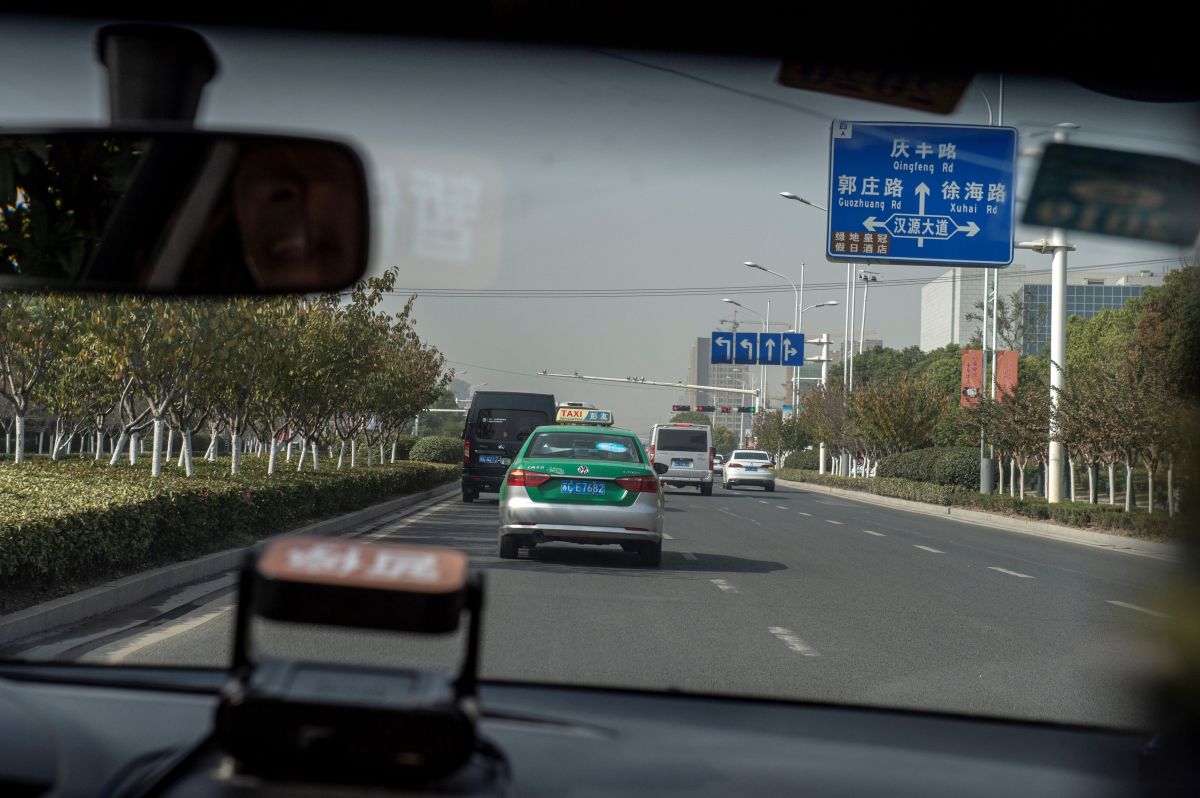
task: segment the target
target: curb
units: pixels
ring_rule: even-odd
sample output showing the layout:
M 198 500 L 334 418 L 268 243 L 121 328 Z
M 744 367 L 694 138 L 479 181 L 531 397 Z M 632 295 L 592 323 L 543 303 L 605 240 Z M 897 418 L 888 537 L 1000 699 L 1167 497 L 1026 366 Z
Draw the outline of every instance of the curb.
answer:
M 0 643 L 9 643 L 52 629 L 122 608 L 156 594 L 237 568 L 248 546 L 213 553 L 194 559 L 121 578 L 0 617 Z M 460 491 L 460 483 L 456 480 L 439 487 L 387 501 L 345 514 L 286 531 L 272 537 L 298 534 L 331 535 L 426 501 L 441 501 Z
M 866 503 L 929 515 L 943 516 L 962 522 L 1104 549 L 1171 562 L 1181 561 L 1182 554 L 1178 545 L 1144 540 L 1083 529 L 1078 529 L 1045 522 L 1013 518 L 980 511 L 925 503 L 882 496 L 862 491 L 847 490 L 828 486 L 778 479 L 778 483 L 792 488 L 818 493 L 823 493 Z

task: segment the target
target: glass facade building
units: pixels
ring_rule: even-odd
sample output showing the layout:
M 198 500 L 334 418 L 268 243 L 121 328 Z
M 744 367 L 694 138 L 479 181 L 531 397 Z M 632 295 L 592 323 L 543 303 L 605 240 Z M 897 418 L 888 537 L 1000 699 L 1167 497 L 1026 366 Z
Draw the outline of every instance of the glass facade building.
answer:
M 1086 319 L 1097 315 L 1103 308 L 1119 309 L 1129 300 L 1142 294 L 1146 286 L 1128 285 L 1084 285 L 1067 285 L 1066 306 L 1066 316 L 1078 316 Z M 1048 349 L 1050 330 L 1051 286 L 1047 284 L 1026 284 L 1024 288 L 1024 309 L 1025 323 L 1024 354 L 1037 355 Z

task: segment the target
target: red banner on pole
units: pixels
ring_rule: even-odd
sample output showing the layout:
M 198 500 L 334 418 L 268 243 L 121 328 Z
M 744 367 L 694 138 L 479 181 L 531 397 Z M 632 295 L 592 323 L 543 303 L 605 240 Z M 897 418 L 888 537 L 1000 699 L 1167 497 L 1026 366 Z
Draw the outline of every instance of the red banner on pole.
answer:
M 969 349 L 962 352 L 961 392 L 960 402 L 962 407 L 967 408 L 975 407 L 979 403 L 983 390 L 983 351 Z
M 1001 350 L 997 352 L 996 373 L 996 384 L 997 388 L 996 397 L 997 401 L 1003 401 L 1006 396 L 1011 396 L 1018 383 L 1018 374 L 1019 352 L 1012 350 Z

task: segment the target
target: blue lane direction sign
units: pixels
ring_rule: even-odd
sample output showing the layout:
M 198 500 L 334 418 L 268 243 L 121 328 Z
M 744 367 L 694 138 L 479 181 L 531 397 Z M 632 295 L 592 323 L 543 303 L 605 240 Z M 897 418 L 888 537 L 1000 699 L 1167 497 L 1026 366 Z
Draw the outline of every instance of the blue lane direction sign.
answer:
M 782 340 L 781 365 L 792 367 L 801 367 L 805 365 L 804 359 L 805 345 L 803 333 L 782 333 Z
M 759 335 L 758 360 L 758 365 L 779 365 L 781 360 L 782 346 L 782 333 L 762 333 Z
M 758 333 L 739 333 L 734 334 L 735 352 L 735 364 L 752 365 L 757 364 L 758 348 Z
M 827 259 L 837 261 L 915 263 L 987 266 L 1011 265 L 1014 252 L 1016 129 L 1003 127 L 870 123 L 835 120 L 831 128 Z
M 710 362 L 713 364 L 729 364 L 733 363 L 734 335 L 732 332 L 718 332 L 712 333 L 711 339 L 711 357 Z

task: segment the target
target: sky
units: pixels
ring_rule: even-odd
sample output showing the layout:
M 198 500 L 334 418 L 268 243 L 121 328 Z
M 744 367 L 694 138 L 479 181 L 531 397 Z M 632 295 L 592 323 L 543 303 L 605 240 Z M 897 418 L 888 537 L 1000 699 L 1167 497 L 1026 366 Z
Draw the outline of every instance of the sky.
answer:
M 772 321 L 791 321 L 794 294 L 788 283 L 741 265 L 754 260 L 798 281 L 804 263 L 804 306 L 835 300 L 842 304 L 805 313 L 804 333 L 842 338 L 847 266 L 824 259 L 825 214 L 778 196 L 788 190 L 825 206 L 829 190 L 828 157 L 831 120 L 986 124 L 999 107 L 998 75 L 978 75 L 951 116 L 939 116 L 783 87 L 775 83 L 778 61 L 435 41 L 264 34 L 201 28 L 220 60 L 220 73 L 206 90 L 197 126 L 326 135 L 355 145 L 368 164 L 373 230 L 370 272 L 399 267 L 399 287 L 416 292 L 417 331 L 443 352 L 462 380 L 491 389 L 550 391 L 561 401 L 587 400 L 613 410 L 618 424 L 642 432 L 671 415 L 670 404 L 685 400 L 680 390 L 541 378 L 539 370 L 672 381 L 686 380 L 691 346 L 730 317 L 726 296 L 764 314 L 770 299 Z M 1 19 L 0 124 L 15 127 L 104 123 L 107 111 L 105 72 L 92 53 L 96 23 L 50 23 L 11 17 Z M 1018 128 L 1020 150 L 1046 142 L 1052 124 L 1074 122 L 1074 143 L 1200 159 L 1200 116 L 1197 106 L 1143 103 L 1106 97 L 1067 83 L 1009 76 L 1004 83 L 1003 123 Z M 920 283 L 943 274 L 940 267 L 877 265 L 866 324 L 867 336 L 897 348 L 919 343 Z M 1175 259 L 1192 254 L 1173 247 L 1072 233 L 1071 269 Z M 655 290 L 654 296 L 570 296 L 561 291 Z M 1038 159 L 1021 157 L 1016 196 L 1026 193 Z M 1049 268 L 1049 257 L 1018 250 L 1016 262 L 1034 270 Z M 1019 241 L 1043 237 L 1047 231 L 1017 226 Z M 739 319 L 758 325 L 755 315 L 739 311 Z M 503 292 L 559 291 L 514 297 Z

